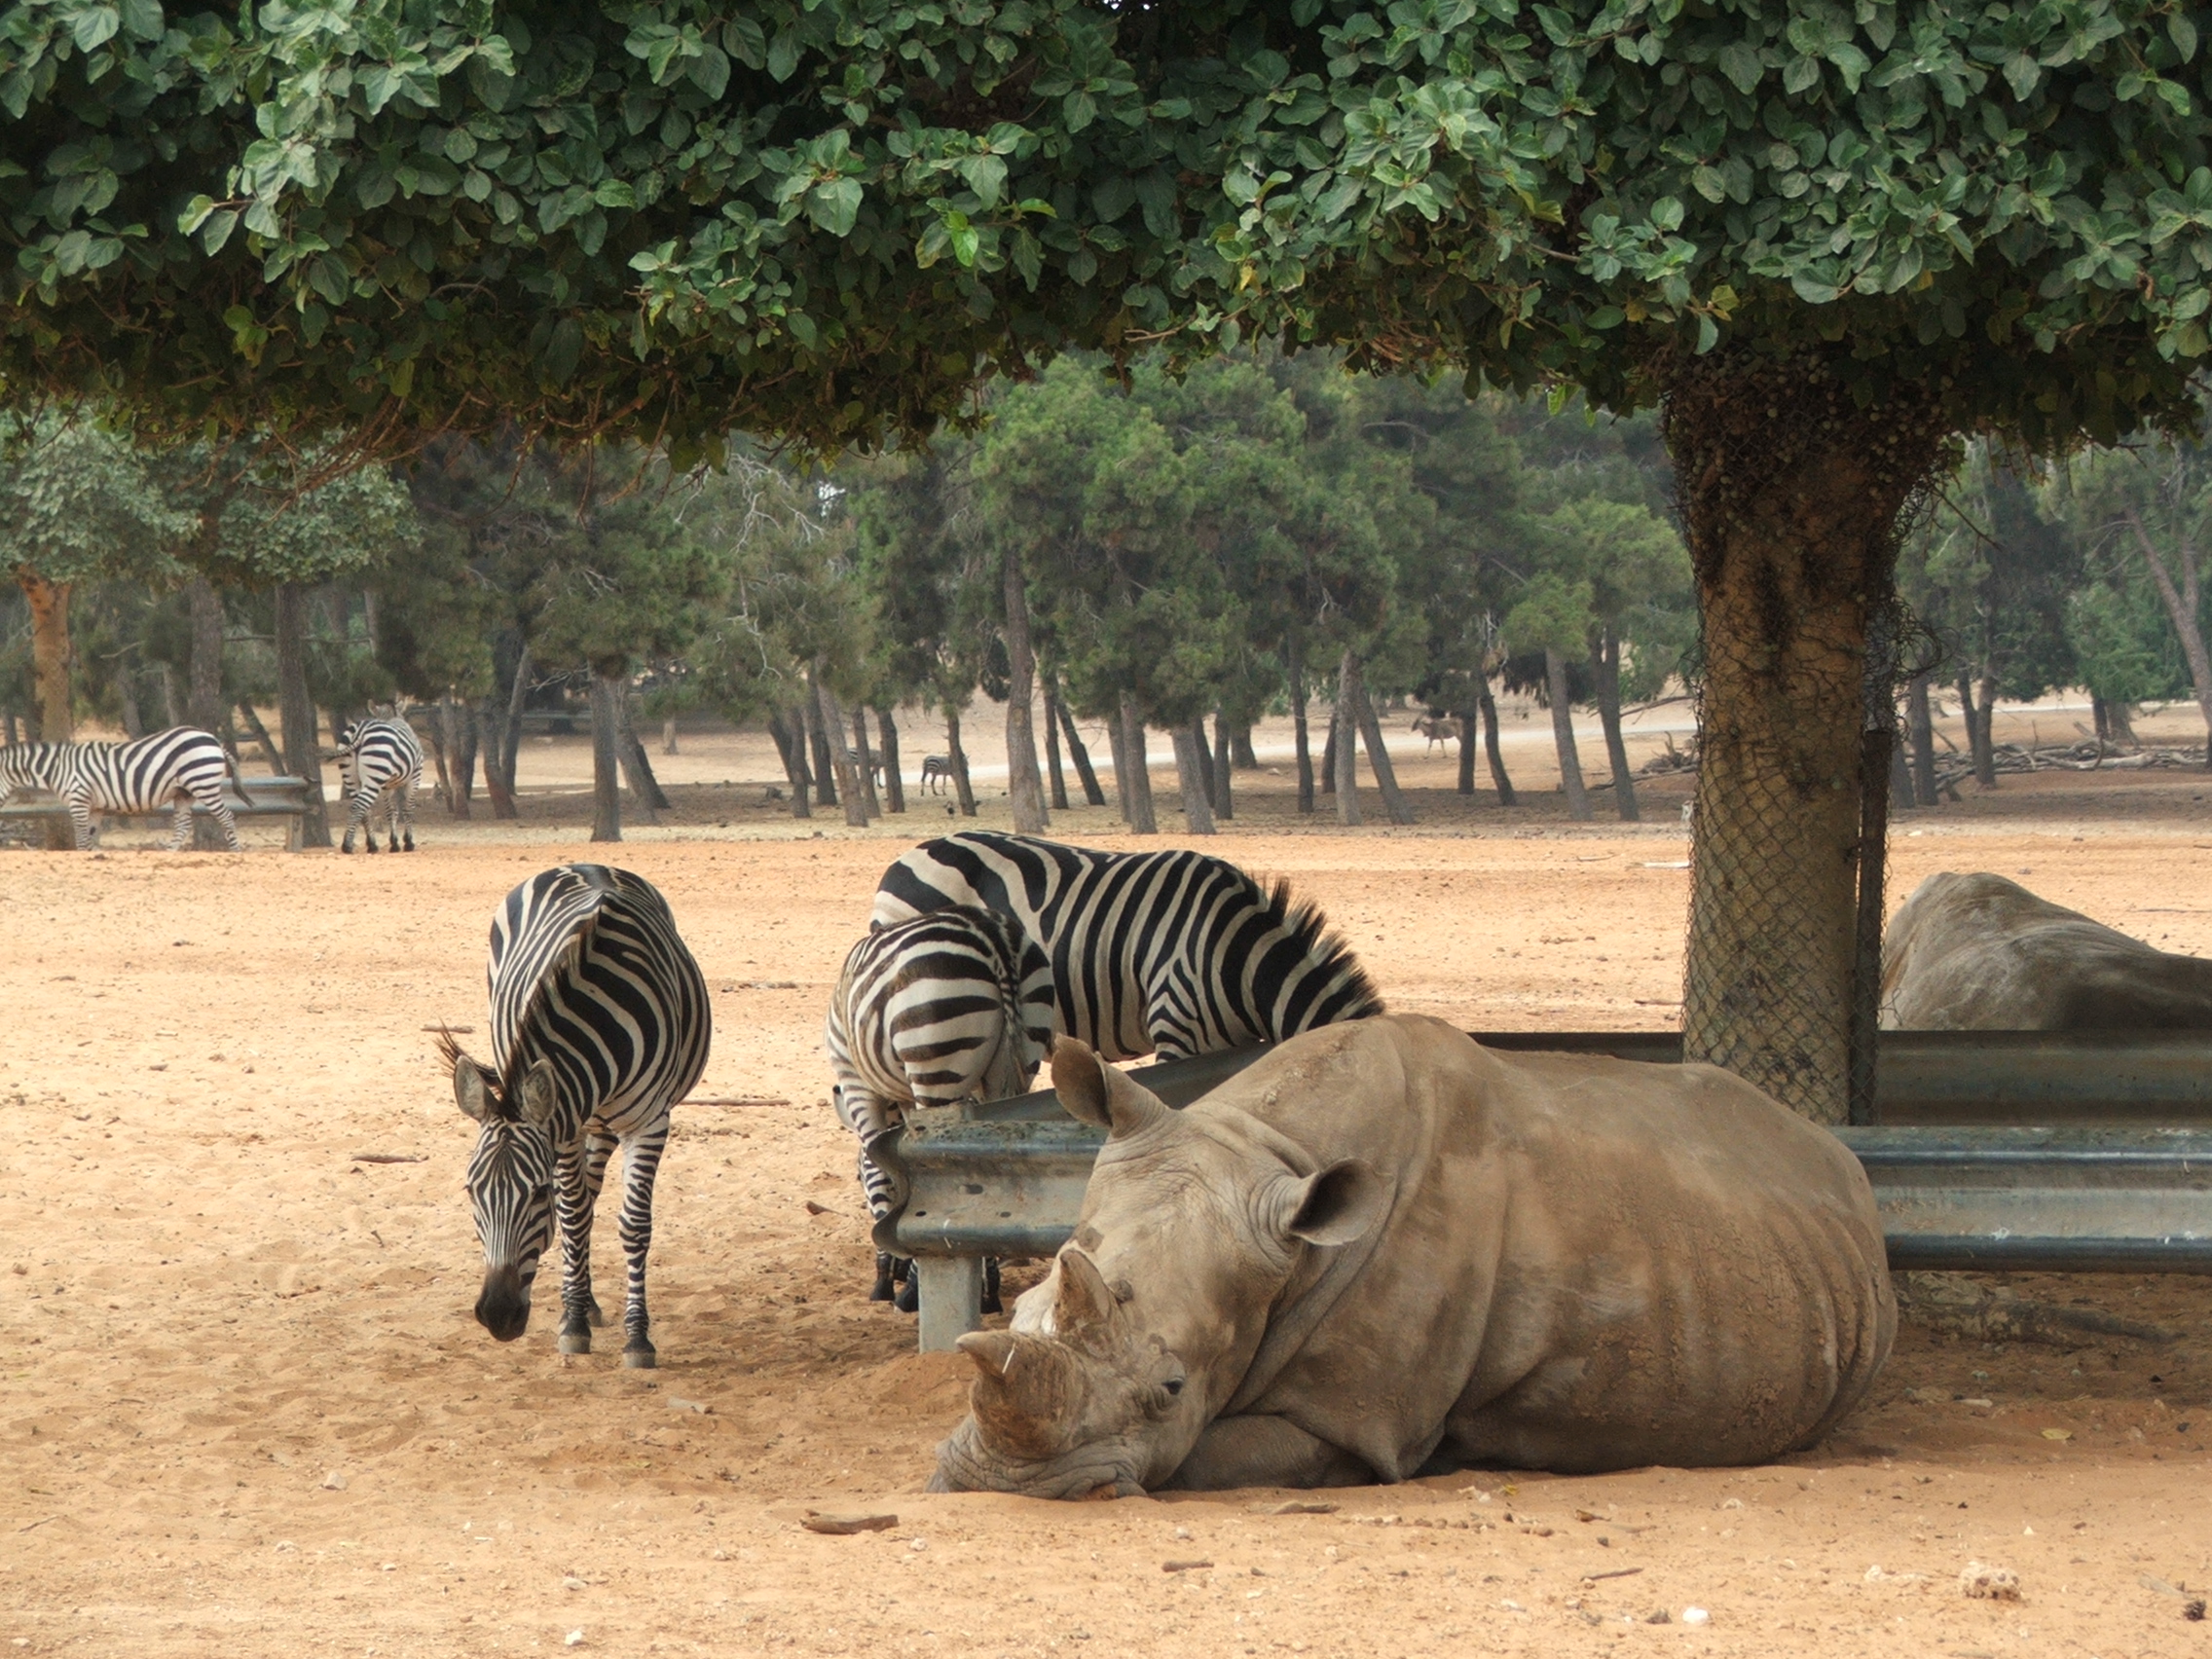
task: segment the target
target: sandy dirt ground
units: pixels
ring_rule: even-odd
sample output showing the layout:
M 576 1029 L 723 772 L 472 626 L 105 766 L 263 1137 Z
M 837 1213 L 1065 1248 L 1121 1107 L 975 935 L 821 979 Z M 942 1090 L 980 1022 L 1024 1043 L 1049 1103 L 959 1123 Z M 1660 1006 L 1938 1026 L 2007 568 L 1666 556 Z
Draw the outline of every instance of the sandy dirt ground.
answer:
M 0 1651 L 102 1655 L 869 1654 L 1323 1656 L 1445 1652 L 2212 1655 L 2212 1625 L 2186 1616 L 2212 1580 L 2212 1285 L 2142 1277 L 2023 1280 L 2027 1292 L 2151 1320 L 2175 1340 L 1991 1346 L 1908 1326 L 1870 1402 L 1826 1442 L 1773 1467 L 1563 1479 L 1493 1473 L 1328 1494 L 1331 1514 L 1268 1514 L 1279 1493 L 1073 1505 L 920 1493 L 935 1445 L 964 1410 L 966 1360 L 912 1353 L 912 1321 L 864 1299 L 870 1262 L 850 1147 L 828 1106 L 819 1012 L 886 858 L 941 824 L 934 806 L 863 831 L 753 806 L 767 772 L 728 770 L 677 789 L 678 807 L 617 855 L 662 886 L 715 990 L 716 1048 L 699 1096 L 756 1103 L 681 1109 L 660 1184 L 651 1288 L 661 1371 L 623 1372 L 615 1349 L 564 1360 L 542 1310 L 523 1341 L 500 1347 L 469 1319 L 480 1266 L 460 1185 L 471 1135 L 430 1055 L 437 1022 L 484 1030 L 482 957 L 489 911 L 510 885 L 550 861 L 588 857 L 572 797 L 533 795 L 519 826 L 424 815 L 414 858 L 143 853 L 0 855 L 0 1095 L 11 1124 L 0 1165 Z M 1419 761 L 1405 767 L 1424 821 L 1411 830 L 1295 827 L 1283 778 L 1260 778 L 1213 851 L 1296 879 L 1353 940 L 1394 1006 L 1479 1028 L 1662 1028 L 1676 1018 L 1686 886 L 1681 777 L 1649 781 L 1644 827 L 1568 827 L 1552 796 L 1512 812 L 1452 795 L 1449 760 Z M 1892 902 L 1936 868 L 1993 868 L 2170 948 L 2212 952 L 2212 816 L 2198 773 L 2046 776 L 1899 822 Z M 830 1538 L 795 1525 L 807 1508 L 895 1513 L 890 1531 Z M 1969 1560 L 2017 1572 L 2019 1601 L 1968 1600 L 1957 1582 Z M 1116 845 L 1108 811 L 1065 816 L 1068 836 Z

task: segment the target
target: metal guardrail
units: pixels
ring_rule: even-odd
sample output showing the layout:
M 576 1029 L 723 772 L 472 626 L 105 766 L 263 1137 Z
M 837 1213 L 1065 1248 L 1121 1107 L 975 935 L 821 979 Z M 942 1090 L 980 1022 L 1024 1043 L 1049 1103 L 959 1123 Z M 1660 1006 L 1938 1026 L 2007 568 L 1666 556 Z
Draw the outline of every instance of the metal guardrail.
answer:
M 1899 1269 L 2212 1272 L 2212 1034 L 2152 1032 L 2112 1034 L 1913 1032 L 1883 1034 L 1879 1126 L 1836 1129 L 1868 1170 L 1893 1266 Z M 917 1113 L 877 1151 L 898 1201 L 877 1231 L 878 1247 L 914 1257 L 922 1279 L 922 1346 L 944 1347 L 976 1324 L 981 1256 L 1050 1256 L 1071 1234 L 1103 1131 L 1068 1118 L 1051 1090 L 958 1111 Z M 1670 1034 L 1512 1034 L 1479 1035 L 1486 1046 L 1520 1051 L 1576 1051 L 1661 1062 L 1679 1059 L 1679 1039 Z M 1144 1082 L 1174 1107 L 1196 1100 L 1267 1051 L 1254 1048 L 1144 1069 Z

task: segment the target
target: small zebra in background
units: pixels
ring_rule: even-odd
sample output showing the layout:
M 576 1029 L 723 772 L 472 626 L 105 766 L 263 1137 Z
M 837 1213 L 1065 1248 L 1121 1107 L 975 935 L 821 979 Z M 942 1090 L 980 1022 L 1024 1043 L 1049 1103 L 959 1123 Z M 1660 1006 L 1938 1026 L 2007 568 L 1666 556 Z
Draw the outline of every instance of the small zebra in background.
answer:
M 190 838 L 194 807 L 209 811 L 221 826 L 228 851 L 241 850 L 234 816 L 222 793 L 225 782 L 236 770 L 218 738 L 199 728 L 178 727 L 126 743 L 38 743 L 0 747 L 0 805 L 18 789 L 45 790 L 59 795 L 73 823 L 76 851 L 88 851 L 94 841 L 93 811 L 143 815 L 173 810 L 173 829 L 167 850 L 180 850 Z
M 943 793 L 946 782 L 953 775 L 949 756 L 931 755 L 925 756 L 922 761 L 919 788 L 922 793 Z M 930 792 L 933 781 L 937 786 L 935 792 Z
M 891 1209 L 891 1183 L 868 1154 L 875 1141 L 903 1122 L 905 1106 L 1008 1098 L 1025 1091 L 1052 1040 L 1051 969 L 1043 951 L 1011 916 L 973 906 L 953 905 L 872 931 L 850 951 L 830 1003 L 824 1035 L 835 1076 L 834 1101 L 840 1120 L 860 1138 L 859 1172 L 873 1219 L 879 1222 Z M 894 1300 L 895 1259 L 879 1251 L 872 1300 Z M 985 1311 L 998 1311 L 996 1261 L 986 1267 Z M 897 1303 L 906 1312 L 916 1308 L 911 1278 Z
M 650 1369 L 658 1359 L 649 1338 L 645 1277 L 651 1235 L 653 1184 L 669 1130 L 671 1109 L 696 1083 L 708 1055 L 711 1016 L 706 983 L 661 895 L 648 881 L 625 870 L 589 864 L 551 867 L 514 888 L 493 919 L 488 969 L 494 1065 L 480 1065 L 445 1032 L 440 1045 L 461 1112 L 482 1125 L 465 1182 L 487 1268 L 474 1317 L 499 1342 L 513 1341 L 528 1327 L 534 1279 L 558 1216 L 564 1253 L 560 1352 L 589 1353 L 592 1326 L 606 1323 L 591 1287 L 590 1239 L 596 1202 L 613 1150 L 623 1153 L 619 1234 L 627 1264 L 624 1366 Z
M 1081 1039 L 1110 1060 L 1156 1053 L 1162 1061 L 1280 1039 L 1325 1024 L 1379 1014 L 1383 1003 L 1352 951 L 1311 903 L 1294 900 L 1284 881 L 1269 887 L 1223 859 L 1186 850 L 1116 854 L 1002 832 L 973 830 L 927 841 L 890 866 L 879 884 L 870 923 L 882 928 L 952 904 L 974 905 L 1011 915 L 1042 945 L 1051 965 L 1057 1034 Z
M 391 853 L 402 850 L 401 829 L 404 825 L 404 850 L 414 852 L 412 797 L 421 783 L 424 756 L 420 741 L 409 722 L 396 716 L 364 718 L 346 732 L 339 756 L 343 791 L 348 802 L 348 825 L 340 850 L 352 854 L 356 832 L 366 829 L 365 851 L 373 855 L 378 849 L 371 815 L 382 806 Z

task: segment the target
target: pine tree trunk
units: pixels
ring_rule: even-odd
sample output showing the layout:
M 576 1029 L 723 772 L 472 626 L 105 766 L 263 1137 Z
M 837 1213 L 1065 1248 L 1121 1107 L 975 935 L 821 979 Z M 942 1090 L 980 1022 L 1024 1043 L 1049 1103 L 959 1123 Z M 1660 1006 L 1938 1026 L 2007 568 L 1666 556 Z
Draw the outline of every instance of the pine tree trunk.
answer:
M 947 734 L 947 756 L 951 768 L 960 816 L 971 818 L 977 816 L 977 808 L 961 733 L 961 716 L 959 710 L 948 702 L 945 708 Z
M 1201 715 L 1193 718 L 1191 728 L 1195 741 L 1195 752 L 1198 767 L 1199 784 L 1205 795 L 1210 810 L 1214 807 L 1215 800 L 1213 756 Z
M 1247 721 L 1234 724 L 1231 729 L 1231 751 L 1233 762 L 1236 769 L 1257 770 L 1260 765 L 1251 741 L 1252 724 Z
M 1456 792 L 1460 794 L 1470 796 L 1475 793 L 1475 762 L 1480 727 L 1480 720 L 1477 702 L 1470 697 L 1455 715 L 1459 723 Z
M 1906 745 L 1893 737 L 1890 749 L 1890 791 L 1892 805 L 1911 809 L 1923 803 L 1918 801 L 1906 755 Z
M 1103 807 L 1106 803 L 1105 794 L 1098 781 L 1088 750 L 1077 727 L 1073 713 L 1062 698 L 1057 705 L 1058 716 L 1066 740 L 1070 759 L 1076 771 L 1088 805 Z
M 1914 776 L 1914 793 L 1921 804 L 1932 807 L 1938 804 L 1936 771 L 1935 742 L 1930 691 L 1934 675 L 1925 673 L 1913 678 L 1908 690 L 1907 711 Z
M 856 704 L 851 719 L 854 742 L 855 768 L 867 818 L 871 820 L 882 817 L 882 809 L 874 779 L 874 756 L 867 731 L 866 720 L 867 710 L 865 704 Z
M 1706 653 L 1683 1013 L 1684 1057 L 1723 1065 L 1805 1116 L 1833 1124 L 1848 1117 L 1862 818 L 1863 770 L 1864 682 L 1870 615 L 1891 603 L 1899 511 L 1934 467 L 1945 433 L 1934 400 L 1906 382 L 1862 409 L 1818 354 L 1771 362 L 1727 350 L 1676 360 L 1663 417 L 1698 587 Z
M 829 759 L 835 770 L 836 784 L 848 827 L 865 829 L 868 821 L 866 798 L 858 779 L 852 754 L 843 741 L 843 723 L 836 700 L 825 678 L 822 662 L 818 658 L 812 677 L 818 707 L 819 727 L 832 739 Z
M 1128 780 L 1127 796 L 1131 833 L 1150 834 L 1158 832 L 1149 768 L 1145 727 L 1137 703 L 1131 694 L 1124 692 L 1121 699 L 1121 716 Z
M 1562 784 L 1572 821 L 1589 822 L 1593 818 L 1578 758 L 1568 693 L 1569 689 L 1565 660 L 1557 650 L 1546 647 L 1545 654 L 1550 709 Z
M 449 812 L 457 819 L 466 820 L 472 817 L 473 777 L 477 747 L 473 721 L 468 718 L 466 707 L 449 692 L 438 704 L 438 719 L 448 758 Z
M 657 825 L 657 812 L 670 804 L 651 771 L 649 759 L 636 729 L 632 714 L 630 687 L 625 677 L 617 703 L 617 753 L 634 803 L 646 826 Z
M 1619 817 L 1626 822 L 1641 821 L 1625 747 L 1619 687 L 1620 641 L 1608 628 L 1592 659 L 1593 676 Z
M 1035 663 L 1032 649 L 1023 568 L 1019 553 L 1010 545 L 1003 563 L 1004 621 L 1010 667 L 1006 723 L 1010 795 L 1014 829 L 1017 833 L 1040 835 L 1049 829 L 1049 816 L 1033 732 L 1033 705 L 1035 689 Z
M 1331 765 L 1340 824 L 1356 828 L 1363 823 L 1356 793 L 1356 760 L 1358 710 L 1363 699 L 1358 657 L 1347 647 L 1341 657 L 1336 712 L 1332 723 Z
M 2178 588 L 2163 559 L 2157 550 L 2136 511 L 2128 509 L 2125 514 L 2182 645 L 2191 675 L 2194 694 L 2207 731 L 2206 765 L 2212 768 L 2212 653 L 2208 653 L 2201 623 L 2199 569 L 2194 545 L 2185 540 L 2177 550 L 2183 577 Z
M 833 761 L 829 741 L 826 736 L 814 681 L 809 677 L 805 682 L 801 713 L 810 753 L 815 789 L 815 805 L 831 806 L 841 804 L 833 776 Z
M 1976 708 L 1974 681 L 1964 671 L 1959 677 L 1958 687 L 1969 740 L 1971 760 L 1977 783 L 1984 789 L 1998 788 L 1993 747 L 1994 681 L 1985 677 L 1981 682 L 1982 707 Z
M 73 740 L 72 649 L 68 612 L 73 584 L 52 582 L 27 567 L 18 566 L 16 575 L 28 604 L 32 619 L 34 674 L 42 739 L 49 742 L 67 742 Z
M 119 662 L 116 680 L 120 704 L 120 717 L 128 738 L 134 740 L 146 736 L 138 696 L 138 670 L 136 664 L 127 659 Z
M 1210 777 L 1212 804 L 1217 821 L 1226 822 L 1234 819 L 1234 799 L 1232 778 L 1234 761 L 1233 739 L 1225 719 L 1217 710 L 1215 717 L 1215 737 Z
M 513 821 L 519 816 L 512 793 L 507 787 L 508 757 L 499 750 L 499 741 L 503 734 L 503 723 L 493 699 L 479 700 L 473 711 L 484 757 L 485 782 L 495 820 Z
M 1478 682 L 1478 708 L 1483 726 L 1483 737 L 1488 764 L 1500 807 L 1512 807 L 1518 804 L 1517 793 L 1511 782 L 1502 756 L 1499 715 L 1486 675 Z
M 1129 770 L 1123 719 L 1118 708 L 1107 723 L 1110 747 L 1116 781 L 1117 805 L 1124 825 L 1131 822 L 1129 780 Z
M 1399 786 L 1373 703 L 1362 687 L 1358 701 L 1361 735 L 1367 750 L 1370 764 L 1384 803 L 1386 814 L 1393 824 L 1411 825 L 1416 822 L 1415 812 Z
M 898 730 L 892 709 L 887 706 L 878 706 L 875 711 L 881 742 L 887 808 L 890 813 L 903 814 L 906 811 Z
M 222 690 L 224 613 L 222 598 L 204 576 L 195 576 L 187 585 L 191 630 L 186 714 L 189 724 L 212 732 L 219 730 L 225 705 Z
M 1060 705 L 1052 680 L 1048 676 L 1045 684 L 1045 706 L 1046 743 L 1051 807 L 1054 810 L 1068 811 L 1069 805 L 1062 766 L 1059 734 Z
M 166 729 L 172 729 L 184 723 L 183 711 L 178 698 L 175 672 L 170 663 L 163 662 L 157 665 L 157 678 L 162 689 Z
M 280 752 L 276 743 L 249 700 L 240 699 L 237 705 L 237 714 L 259 748 L 273 774 L 282 774 L 283 766 Z
M 810 819 L 812 814 L 812 780 L 807 756 L 807 740 L 803 717 L 794 729 L 780 713 L 771 712 L 768 722 L 771 735 L 776 744 L 790 783 L 792 816 L 797 819 Z
M 2113 740 L 2118 745 L 2130 750 L 2139 750 L 2142 743 L 2132 727 L 2133 705 L 2124 701 L 2113 701 L 2108 704 L 2107 719 Z
M 1182 804 L 1190 833 L 1209 836 L 1217 831 L 1205 782 L 1205 769 L 1199 722 L 1195 719 L 1172 728 Z
M 505 717 L 504 740 L 501 749 L 504 787 L 511 803 L 517 789 L 517 771 L 523 729 L 523 718 L 528 694 L 531 687 L 532 650 L 526 642 L 520 651 L 510 687 Z
M 618 761 L 621 702 L 627 690 L 623 676 L 605 676 L 594 672 L 590 689 L 594 772 L 594 812 L 590 842 L 617 842 L 622 840 Z
M 1294 726 L 1294 745 L 1297 782 L 1297 812 L 1309 815 L 1314 809 L 1315 782 L 1309 740 L 1303 641 L 1293 632 L 1286 645 L 1286 661 L 1289 699 Z
M 1337 756 L 1340 730 L 1335 706 L 1332 702 L 1329 722 L 1325 735 L 1318 783 L 1319 793 L 1334 797 L 1337 788 Z
M 679 746 L 677 719 L 674 715 L 665 718 L 662 723 L 662 739 L 664 756 L 676 756 L 680 753 Z

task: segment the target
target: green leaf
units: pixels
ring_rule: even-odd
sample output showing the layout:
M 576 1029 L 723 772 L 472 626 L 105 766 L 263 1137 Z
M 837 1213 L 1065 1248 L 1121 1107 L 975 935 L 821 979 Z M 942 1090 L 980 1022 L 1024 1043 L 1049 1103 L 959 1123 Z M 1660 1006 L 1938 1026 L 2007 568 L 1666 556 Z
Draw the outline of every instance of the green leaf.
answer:
M 221 209 L 209 214 L 199 229 L 199 240 L 203 252 L 210 256 L 218 253 L 230 239 L 240 221 L 240 212 L 230 209 Z
M 584 335 L 580 320 L 572 315 L 562 318 L 551 331 L 542 361 L 546 377 L 557 386 L 566 386 L 573 377 L 579 364 L 584 343 Z
M 720 101 L 726 91 L 731 72 L 729 56 L 719 47 L 709 44 L 688 65 L 688 76 L 710 99 Z
M 1756 88 L 1765 71 L 1760 53 L 1754 48 L 1741 42 L 1735 42 L 1722 49 L 1718 55 L 1717 64 L 1721 71 L 1743 93 L 1750 94 Z
M 789 81 L 797 67 L 801 52 L 801 45 L 794 33 L 787 29 L 778 32 L 769 47 L 766 57 L 766 67 L 771 77 L 780 84 Z
M 1719 171 L 1709 166 L 1701 166 L 1694 169 L 1692 176 L 1692 185 L 1706 200 L 1716 204 L 1722 202 L 1727 194 L 1725 181 Z
M 859 179 L 839 177 L 816 186 L 808 192 L 806 203 L 808 217 L 818 228 L 842 239 L 853 229 L 865 194 Z
M 793 311 L 784 317 L 785 327 L 804 347 L 812 350 L 818 344 L 818 328 L 812 318 L 802 311 Z
M 164 33 L 164 10 L 158 0 L 121 0 L 121 20 L 124 31 L 133 39 L 145 41 L 160 40 Z
M 1608 305 L 1592 312 L 1587 319 L 1588 326 L 1596 330 L 1604 331 L 1618 327 L 1625 319 L 1625 314 L 1621 307 Z
M 1069 93 L 1063 101 L 1063 117 L 1070 133 L 1080 132 L 1091 125 L 1096 115 L 1096 103 L 1090 93 L 1080 89 Z
M 1840 288 L 1822 281 L 1806 272 L 1797 272 L 1790 275 L 1791 286 L 1799 298 L 1810 304 L 1820 305 L 1834 301 L 1841 292 Z
M 1717 324 L 1711 315 L 1700 315 L 1695 354 L 1702 355 L 1711 351 L 1717 343 L 1719 335 Z
M 1679 229 L 1684 219 L 1684 210 L 1681 203 L 1674 197 L 1664 197 L 1652 203 L 1649 215 L 1651 223 L 1662 232 L 1671 233 Z
M 2182 11 L 2178 9 L 2168 16 L 2167 24 L 2168 33 L 2182 60 L 2186 62 L 2194 58 L 2198 43 L 2198 33 L 2194 22 Z
M 1007 171 L 1006 163 L 996 155 L 979 155 L 966 158 L 959 163 L 958 169 L 986 211 L 996 206 L 1002 198 Z
M 71 21 L 71 37 L 80 51 L 91 52 L 103 44 L 117 33 L 121 20 L 118 9 L 111 5 L 94 5 L 79 11 Z

